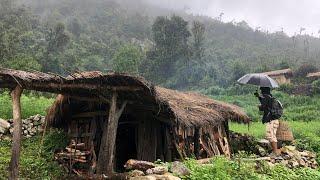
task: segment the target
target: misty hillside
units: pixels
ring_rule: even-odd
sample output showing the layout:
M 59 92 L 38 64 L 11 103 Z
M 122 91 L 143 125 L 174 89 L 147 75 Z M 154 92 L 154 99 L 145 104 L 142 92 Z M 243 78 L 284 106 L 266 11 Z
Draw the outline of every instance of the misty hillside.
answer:
M 296 69 L 301 65 L 307 63 L 318 67 L 320 63 L 320 39 L 303 34 L 291 37 L 281 32 L 270 33 L 249 27 L 245 21 L 224 23 L 216 19 L 203 16 L 196 16 L 179 11 L 167 9 L 143 0 L 130 1 L 126 0 L 117 1 L 105 0 L 53 0 L 49 1 L 37 0 L 24 0 L 14 1 L 2 0 L 0 8 L 0 36 L 1 40 L 0 49 L 1 66 L 14 68 L 39 70 L 65 74 L 78 70 L 125 71 L 142 75 L 158 84 L 174 88 L 193 88 L 197 86 L 201 88 L 214 85 L 219 86 L 229 86 L 240 76 L 248 72 L 258 72 L 289 67 Z M 158 16 L 166 16 L 163 22 L 181 22 L 179 28 L 183 28 L 184 21 L 188 21 L 186 36 L 180 38 L 186 41 L 184 45 L 178 45 L 169 53 L 170 57 L 159 57 L 160 49 L 155 41 L 158 30 L 163 26 L 155 26 L 155 22 L 161 22 Z M 200 52 L 198 57 L 195 52 L 195 34 L 193 30 L 194 21 L 204 26 L 203 36 L 199 36 L 201 41 L 197 45 Z M 174 15 L 183 19 L 170 18 Z

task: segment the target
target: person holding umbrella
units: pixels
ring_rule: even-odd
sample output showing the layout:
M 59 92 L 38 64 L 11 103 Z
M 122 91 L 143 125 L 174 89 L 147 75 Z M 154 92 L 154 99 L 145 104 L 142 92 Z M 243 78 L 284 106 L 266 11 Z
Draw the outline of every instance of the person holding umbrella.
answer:
M 279 87 L 276 81 L 264 74 L 247 74 L 238 80 L 239 83 L 244 84 L 251 84 L 260 86 L 260 88 L 261 94 L 259 94 L 257 90 L 254 94 L 259 100 L 260 101 L 259 110 L 263 112 L 262 123 L 267 125 L 266 126 L 266 137 L 269 141 L 271 145 L 274 154 L 278 155 L 280 154 L 280 150 L 278 149 L 277 142 L 277 138 L 276 136 L 279 125 L 279 119 L 282 115 L 283 111 L 283 107 L 281 103 L 271 95 L 271 88 Z

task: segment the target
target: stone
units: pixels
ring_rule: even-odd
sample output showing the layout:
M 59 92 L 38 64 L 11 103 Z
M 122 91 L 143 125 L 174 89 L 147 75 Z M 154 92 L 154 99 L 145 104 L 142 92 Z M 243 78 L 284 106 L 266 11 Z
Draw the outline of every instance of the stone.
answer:
M 27 133 L 26 138 L 31 138 L 32 136 L 28 134 Z
M 291 162 L 290 160 L 288 164 L 292 167 L 290 168 L 295 168 L 299 166 L 299 163 L 297 161 L 293 160 Z
M 181 180 L 181 178 L 171 175 L 173 174 L 168 173 L 163 175 L 158 175 L 154 174 L 145 176 L 131 177 L 130 180 Z
M 10 127 L 10 123 L 9 122 L 5 120 L 0 118 L 0 127 L 4 128 L 5 129 L 9 129 Z
M 267 151 L 262 147 L 259 145 L 257 145 L 256 148 L 258 151 L 259 155 L 263 157 L 267 155 Z
M 302 159 L 301 158 L 298 162 L 301 167 L 306 167 L 307 166 L 306 162 Z
M 134 170 L 130 172 L 130 176 L 132 177 L 143 176 L 146 174 L 142 171 L 138 170 Z
M 290 156 L 286 154 L 287 155 L 285 155 L 282 157 L 286 160 L 288 160 L 292 158 Z
M 5 128 L 1 127 L 0 128 L 0 134 L 4 134 L 7 130 Z
M 38 121 L 41 120 L 41 115 L 37 114 L 38 115 L 35 115 L 33 119 L 34 121 Z
M 170 169 L 172 173 L 177 175 L 180 176 L 185 176 L 190 175 L 190 170 L 182 163 L 178 161 L 174 161 L 171 166 L 171 169 Z
M 168 168 L 164 166 L 158 166 L 147 170 L 146 173 L 147 174 L 155 174 L 162 175 L 168 172 Z

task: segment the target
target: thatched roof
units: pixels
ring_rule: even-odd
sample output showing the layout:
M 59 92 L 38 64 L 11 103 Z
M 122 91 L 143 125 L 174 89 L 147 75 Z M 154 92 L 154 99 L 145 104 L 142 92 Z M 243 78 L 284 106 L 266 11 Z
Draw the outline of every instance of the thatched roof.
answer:
M 293 75 L 293 71 L 289 68 L 290 69 L 275 70 L 276 71 L 263 72 L 263 74 L 265 74 L 269 76 L 275 76 L 282 75 L 291 76 Z
M 185 126 L 203 126 L 207 124 L 215 124 L 219 122 L 231 120 L 239 122 L 249 122 L 248 116 L 237 106 L 214 100 L 199 94 L 188 92 L 181 92 L 160 87 L 153 85 L 141 77 L 132 76 L 127 74 L 123 74 L 113 73 L 103 74 L 97 71 L 91 72 L 76 73 L 67 77 L 62 77 L 57 75 L 38 72 L 29 72 L 6 69 L 0 69 L 0 87 L 5 88 L 12 88 L 20 84 L 25 89 L 56 93 L 60 94 L 54 104 L 50 109 L 48 121 L 53 122 L 60 111 L 61 103 L 63 103 L 66 97 L 74 96 L 98 98 L 108 98 L 112 91 L 118 91 L 120 100 L 129 100 L 135 102 L 140 102 L 141 106 L 147 105 L 155 108 L 159 116 L 166 117 L 173 123 L 178 123 Z
M 315 72 L 313 73 L 308 73 L 307 76 L 309 78 L 319 78 L 320 76 L 320 72 Z

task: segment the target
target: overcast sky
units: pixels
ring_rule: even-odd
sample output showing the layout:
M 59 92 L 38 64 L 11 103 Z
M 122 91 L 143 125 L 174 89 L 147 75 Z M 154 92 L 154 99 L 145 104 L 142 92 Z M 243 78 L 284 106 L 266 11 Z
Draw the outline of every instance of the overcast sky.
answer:
M 287 34 L 292 35 L 296 32 L 299 33 L 300 26 L 306 29 L 306 33 L 319 37 L 320 23 L 320 0 L 148 0 L 156 4 L 176 9 L 188 9 L 188 12 L 195 14 L 201 14 L 213 17 L 218 17 L 220 13 L 224 13 L 222 20 L 228 22 L 233 20 L 238 21 L 246 20 L 253 28 L 259 27 L 271 31 L 280 31 L 282 28 Z

